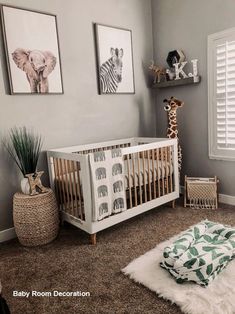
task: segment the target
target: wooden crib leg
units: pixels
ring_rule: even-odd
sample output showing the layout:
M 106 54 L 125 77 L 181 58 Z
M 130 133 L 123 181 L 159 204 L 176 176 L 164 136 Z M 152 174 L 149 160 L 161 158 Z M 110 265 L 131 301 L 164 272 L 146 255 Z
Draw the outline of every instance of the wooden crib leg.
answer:
M 174 199 L 171 203 L 172 208 L 175 208 L 175 201 Z
M 96 245 L 96 232 L 95 234 L 91 234 L 90 236 L 90 240 L 92 245 Z

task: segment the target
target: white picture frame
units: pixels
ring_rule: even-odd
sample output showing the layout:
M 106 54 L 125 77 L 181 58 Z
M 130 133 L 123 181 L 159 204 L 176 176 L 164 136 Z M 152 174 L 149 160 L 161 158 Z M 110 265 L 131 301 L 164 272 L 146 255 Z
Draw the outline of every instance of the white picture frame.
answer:
M 95 33 L 96 54 L 97 62 L 97 68 L 98 90 L 99 94 L 135 94 L 134 72 L 133 57 L 132 38 L 132 34 L 131 30 L 102 24 L 94 23 Z
M 1 18 L 3 31 L 4 43 L 8 71 L 10 90 L 10 94 L 63 94 L 63 87 L 61 67 L 61 61 L 56 16 L 52 14 L 25 9 L 11 6 L 1 5 Z

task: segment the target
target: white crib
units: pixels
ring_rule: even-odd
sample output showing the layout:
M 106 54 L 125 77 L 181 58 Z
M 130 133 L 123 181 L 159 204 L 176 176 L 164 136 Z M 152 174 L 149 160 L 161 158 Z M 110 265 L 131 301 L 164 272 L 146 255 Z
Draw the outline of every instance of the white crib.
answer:
M 102 230 L 163 204 L 174 200 L 179 197 L 179 181 L 178 170 L 177 139 L 153 138 L 129 138 L 106 142 L 55 149 L 51 150 L 47 152 L 49 173 L 51 186 L 55 192 L 61 214 L 62 221 L 66 221 L 91 234 L 91 243 L 96 244 L 96 233 Z M 126 167 L 125 180 L 125 190 L 127 210 L 116 214 L 113 214 L 100 221 L 93 221 L 92 216 L 93 207 L 92 190 L 92 185 L 89 160 L 90 154 L 94 152 L 110 150 L 110 149 L 121 148 Z

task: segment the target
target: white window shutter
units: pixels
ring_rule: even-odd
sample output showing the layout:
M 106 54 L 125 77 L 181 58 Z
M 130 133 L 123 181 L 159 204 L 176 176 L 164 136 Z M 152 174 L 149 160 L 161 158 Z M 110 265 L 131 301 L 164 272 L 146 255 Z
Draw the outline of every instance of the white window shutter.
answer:
M 208 36 L 208 92 L 209 124 L 209 157 L 218 159 L 231 160 L 235 160 L 235 29 L 230 29 L 230 30 Z

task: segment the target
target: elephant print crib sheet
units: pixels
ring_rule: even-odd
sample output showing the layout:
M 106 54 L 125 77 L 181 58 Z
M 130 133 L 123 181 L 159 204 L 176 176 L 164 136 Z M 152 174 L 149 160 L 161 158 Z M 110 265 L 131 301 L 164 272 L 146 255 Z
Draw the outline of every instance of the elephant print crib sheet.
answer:
M 98 221 L 103 219 L 113 214 L 121 212 L 127 210 L 126 203 L 125 191 L 124 182 L 125 178 L 124 171 L 124 164 L 121 149 L 111 149 L 113 150 L 102 151 L 91 153 L 89 155 L 90 167 L 91 171 L 93 202 L 93 221 Z

